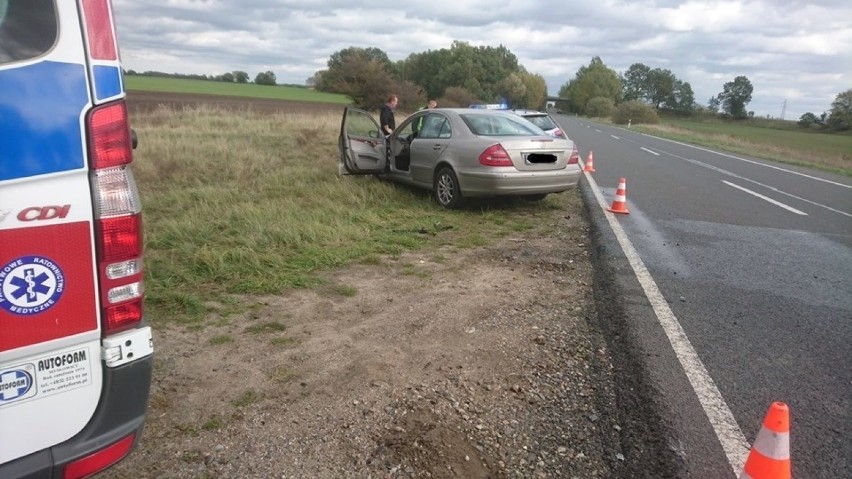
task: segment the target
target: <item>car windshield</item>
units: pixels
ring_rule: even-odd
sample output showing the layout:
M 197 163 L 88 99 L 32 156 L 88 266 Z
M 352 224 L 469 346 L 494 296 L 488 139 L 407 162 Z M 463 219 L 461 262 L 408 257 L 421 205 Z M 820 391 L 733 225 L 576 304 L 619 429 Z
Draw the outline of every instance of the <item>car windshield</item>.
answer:
M 471 131 L 472 133 L 482 136 L 533 136 L 546 134 L 541 128 L 520 117 L 514 117 L 506 115 L 490 114 L 460 114 L 461 118 Z
M 529 116 L 523 117 L 536 125 L 544 130 L 549 130 L 553 129 L 557 127 L 551 119 L 546 115 L 533 115 Z

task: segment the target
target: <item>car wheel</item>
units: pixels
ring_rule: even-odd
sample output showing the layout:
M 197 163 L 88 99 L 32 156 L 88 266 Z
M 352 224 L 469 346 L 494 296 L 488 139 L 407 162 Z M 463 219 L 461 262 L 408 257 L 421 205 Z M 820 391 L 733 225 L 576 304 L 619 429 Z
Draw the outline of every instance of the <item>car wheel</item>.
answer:
M 544 200 L 547 196 L 547 194 L 533 194 L 529 195 L 525 195 L 521 198 L 523 198 L 528 201 L 533 202 L 538 202 Z
M 434 178 L 434 190 L 435 198 L 438 204 L 446 208 L 453 209 L 460 207 L 463 202 L 463 198 L 459 186 L 457 178 L 453 170 L 449 167 L 444 166 L 439 169 Z

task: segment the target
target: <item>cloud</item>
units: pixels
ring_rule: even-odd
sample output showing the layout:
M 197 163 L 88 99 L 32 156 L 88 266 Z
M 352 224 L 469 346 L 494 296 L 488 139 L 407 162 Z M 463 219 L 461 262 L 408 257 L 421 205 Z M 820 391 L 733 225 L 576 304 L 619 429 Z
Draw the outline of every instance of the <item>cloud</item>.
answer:
M 597 55 L 612 69 L 623 73 L 633 62 L 670 70 L 679 78 L 690 83 L 700 104 L 721 91 L 724 83 L 745 74 L 756 88 L 749 109 L 760 115 L 779 116 L 783 102 L 787 100 L 786 118 L 796 118 L 808 110 L 818 114 L 828 109 L 835 96 L 852 85 L 852 5 L 847 1 L 744 1 L 602 0 L 594 2 L 566 2 L 562 0 L 532 0 L 528 2 L 455 1 L 437 0 L 426 2 L 311 0 L 113 0 L 124 62 L 133 70 L 209 74 L 240 70 L 253 74 L 272 69 L 281 83 L 301 84 L 324 66 L 332 53 L 351 46 L 380 48 L 395 62 L 411 54 L 450 47 L 454 39 L 478 46 L 506 46 L 529 72 L 542 74 L 552 95 L 575 76 L 577 70 Z

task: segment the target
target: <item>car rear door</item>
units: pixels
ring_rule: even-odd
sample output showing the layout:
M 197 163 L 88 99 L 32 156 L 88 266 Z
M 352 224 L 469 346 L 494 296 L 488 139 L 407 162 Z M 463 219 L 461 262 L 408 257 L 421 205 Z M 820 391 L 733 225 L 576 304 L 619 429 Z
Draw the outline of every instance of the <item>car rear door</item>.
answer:
M 377 174 L 385 172 L 387 161 L 387 149 L 384 135 L 381 134 L 379 125 L 371 115 L 365 111 L 353 108 L 347 107 L 344 110 L 339 139 L 339 174 L 344 175 L 354 175 Z
M 95 240 L 107 200 L 95 193 L 97 173 L 90 164 L 89 153 L 96 148 L 87 139 L 93 124 L 121 125 L 102 114 L 97 117 L 92 108 L 124 97 L 123 81 L 115 48 L 108 1 L 7 0 L 0 3 L 0 464 L 63 442 L 86 427 L 98 405 L 103 383 L 101 339 L 101 298 L 108 293 L 100 288 L 97 275 L 105 273 L 95 251 L 103 245 Z M 124 103 L 105 115 L 120 115 Z M 104 24 L 109 31 L 97 31 Z M 99 212 L 94 203 L 100 201 Z

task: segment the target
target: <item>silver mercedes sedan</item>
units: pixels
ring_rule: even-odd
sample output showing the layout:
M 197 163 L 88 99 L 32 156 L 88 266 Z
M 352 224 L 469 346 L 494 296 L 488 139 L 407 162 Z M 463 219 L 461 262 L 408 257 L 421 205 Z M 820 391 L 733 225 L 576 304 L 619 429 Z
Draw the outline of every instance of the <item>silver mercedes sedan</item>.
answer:
M 353 108 L 345 108 L 339 138 L 339 171 L 341 175 L 378 175 L 386 179 L 433 191 L 437 204 L 447 208 L 459 208 L 467 198 L 512 195 L 540 201 L 551 193 L 558 193 L 577 186 L 580 175 L 578 150 L 571 140 L 549 136 L 540 128 L 522 117 L 510 112 L 484 109 L 444 108 L 421 110 L 406 118 L 391 135 L 386 137 L 379 133 L 379 124 L 369 112 Z

